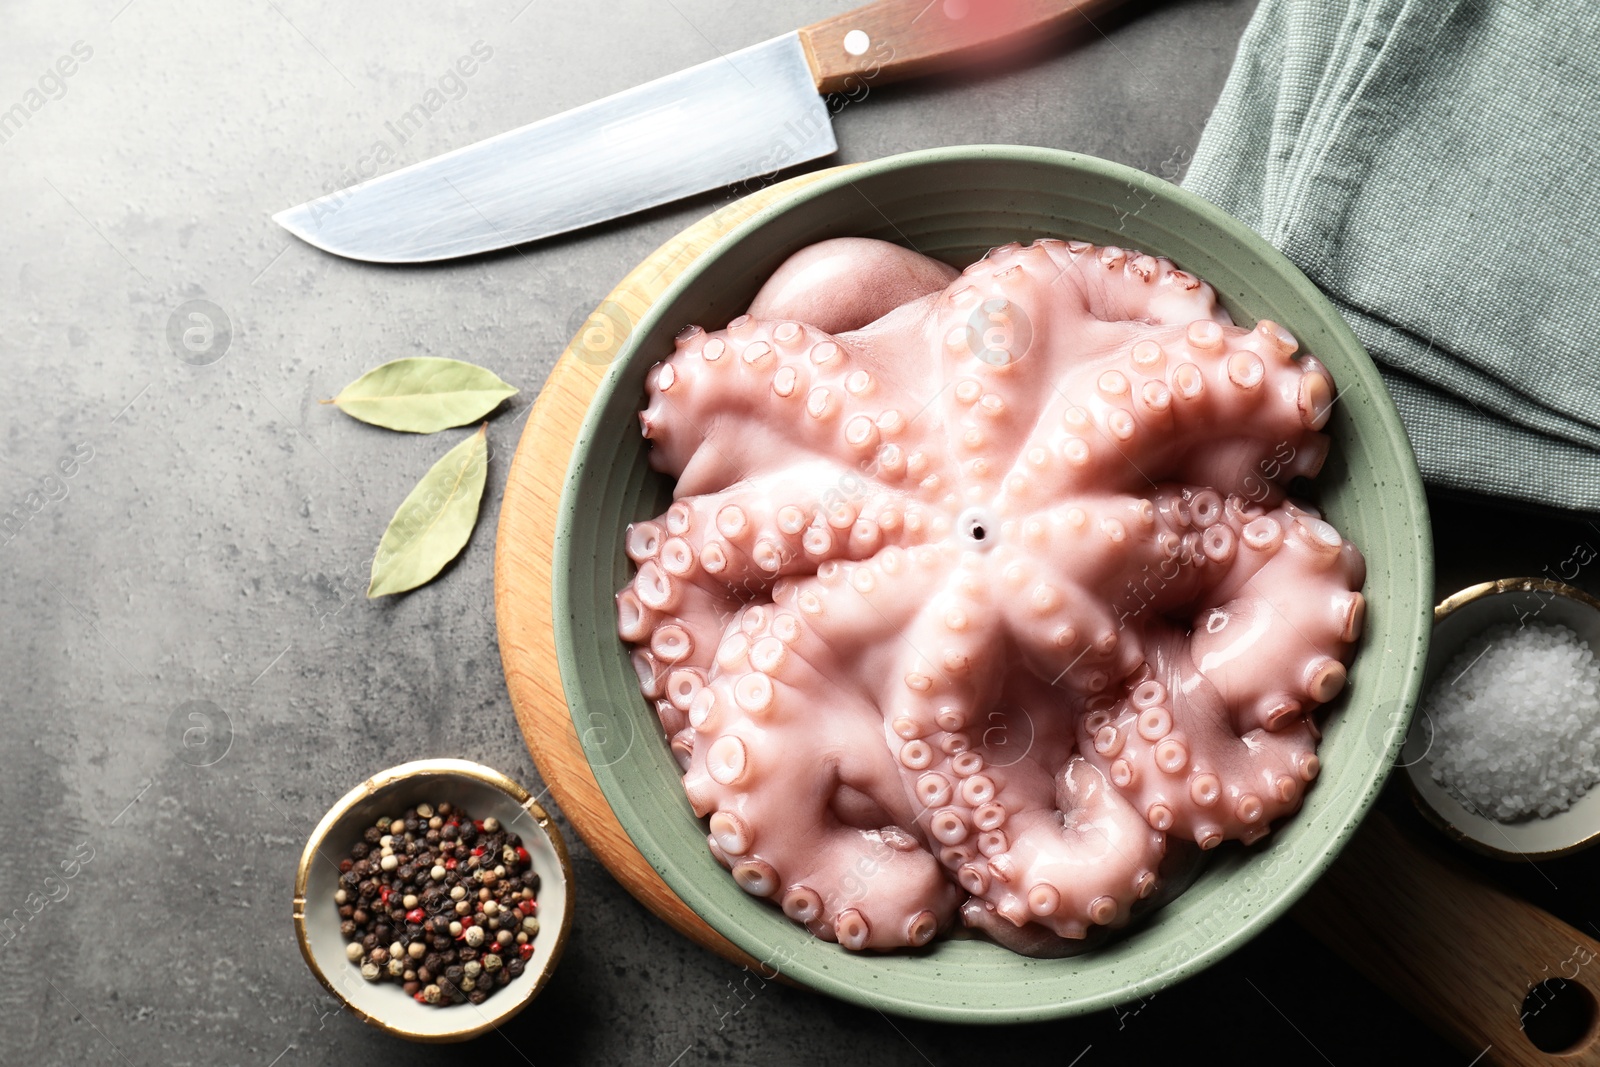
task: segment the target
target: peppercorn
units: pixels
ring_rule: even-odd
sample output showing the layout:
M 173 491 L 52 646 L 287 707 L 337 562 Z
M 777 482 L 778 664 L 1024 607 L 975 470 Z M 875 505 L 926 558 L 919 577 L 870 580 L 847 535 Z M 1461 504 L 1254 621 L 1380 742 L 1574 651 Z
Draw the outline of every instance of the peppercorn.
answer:
M 456 840 L 458 833 L 457 825 L 453 823 L 447 823 L 439 831 L 442 840 L 448 842 Z
M 468 994 L 468 1000 L 475 1005 L 481 1005 L 487 1000 L 487 994 L 480 989 L 476 989 Z
M 347 940 L 352 939 L 355 935 L 357 927 L 353 920 L 345 919 L 340 925 L 341 935 Z
M 347 944 L 345 949 L 347 957 L 351 962 L 358 962 L 362 956 L 362 949 L 360 945 L 354 942 Z
M 483 957 L 483 964 L 485 971 L 492 973 L 498 971 L 503 966 L 503 962 L 499 954 L 491 953 Z
M 372 962 L 380 966 L 385 966 L 389 960 L 388 950 L 380 945 L 370 949 L 369 955 Z
M 430 984 L 424 988 L 422 995 L 425 1002 L 431 1004 L 436 1004 L 440 1003 L 441 997 L 441 991 L 438 985 Z
M 513 978 L 521 976 L 525 969 L 525 957 L 513 957 L 506 965 L 506 969 Z
M 342 919 L 348 919 L 352 918 L 354 910 L 354 906 L 346 904 L 339 907 L 338 912 Z
M 435 951 L 441 952 L 445 951 L 450 947 L 451 939 L 448 932 L 437 935 L 431 939 L 430 944 Z
M 375 933 L 368 932 L 360 941 L 364 949 L 370 952 L 379 946 L 379 940 Z
M 426 946 L 419 941 L 412 941 L 407 947 L 407 954 L 414 960 L 419 960 L 423 958 L 427 951 Z

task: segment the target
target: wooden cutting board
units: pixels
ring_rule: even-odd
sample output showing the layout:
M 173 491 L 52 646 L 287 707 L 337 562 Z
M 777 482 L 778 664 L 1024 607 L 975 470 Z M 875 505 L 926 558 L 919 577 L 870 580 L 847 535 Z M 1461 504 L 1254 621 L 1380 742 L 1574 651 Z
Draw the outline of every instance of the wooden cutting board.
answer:
M 1593 1006 L 1600 995 L 1600 943 L 1528 903 L 1509 896 L 1448 855 L 1437 842 L 1416 842 L 1382 814 L 1373 814 L 1331 870 L 1292 913 L 1313 934 L 1477 1061 L 1520 1067 L 1600 1064 L 1600 1022 L 1563 1054 L 1542 1053 L 1521 1030 L 1520 1016 L 1530 988 L 1551 977 L 1569 977 Z M 676 896 L 634 846 L 604 798 L 580 744 L 563 692 L 557 664 L 551 597 L 552 547 L 560 498 L 576 435 L 611 360 L 625 338 L 618 324 L 638 321 L 673 280 L 717 239 L 761 209 L 832 171 L 793 178 L 728 205 L 679 234 L 624 277 L 561 356 L 530 413 L 504 493 L 496 550 L 495 601 L 503 665 L 517 722 L 551 795 L 591 850 L 633 896 L 680 933 L 732 962 L 754 968 L 757 963 L 700 919 Z

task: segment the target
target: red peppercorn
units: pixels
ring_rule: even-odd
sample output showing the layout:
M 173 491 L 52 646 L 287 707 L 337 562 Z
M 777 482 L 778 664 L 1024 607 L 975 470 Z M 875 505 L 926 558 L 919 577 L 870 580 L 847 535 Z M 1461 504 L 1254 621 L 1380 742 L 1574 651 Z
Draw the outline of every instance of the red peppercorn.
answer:
M 484 822 L 481 820 L 474 819 L 473 822 L 475 828 L 480 832 L 484 832 Z
M 519 952 L 523 960 L 529 959 L 533 953 L 535 946 L 531 943 L 524 943 L 519 948 Z
M 406 918 L 408 922 L 420 924 L 425 920 L 426 914 L 421 906 L 409 910 L 406 914 Z
M 485 853 L 483 847 L 479 846 L 472 849 L 471 854 L 473 856 L 481 856 Z
M 380 892 L 381 902 L 386 906 L 391 896 L 391 889 L 387 886 L 382 886 Z
M 447 870 L 455 870 L 458 866 L 458 860 L 454 857 L 450 857 L 445 860 L 444 865 Z
M 339 870 L 343 873 L 350 872 L 354 865 L 354 861 L 350 859 L 342 859 L 339 864 Z
M 525 864 L 530 862 L 530 856 L 528 852 L 525 848 L 518 846 L 515 851 L 520 862 Z
M 537 909 L 537 901 L 531 899 L 522 901 L 517 905 L 518 909 L 526 916 L 530 916 L 534 915 Z
M 426 1000 L 422 992 L 413 993 L 413 998 L 416 1002 L 425 1004 Z

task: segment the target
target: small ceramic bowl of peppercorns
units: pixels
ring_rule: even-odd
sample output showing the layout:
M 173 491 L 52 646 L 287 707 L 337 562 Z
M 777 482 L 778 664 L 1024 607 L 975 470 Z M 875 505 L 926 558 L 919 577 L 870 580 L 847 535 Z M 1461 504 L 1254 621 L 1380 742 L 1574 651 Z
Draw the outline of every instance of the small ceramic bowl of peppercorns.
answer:
M 537 995 L 558 962 L 571 922 L 571 877 L 567 851 L 557 828 L 527 791 L 501 773 L 467 760 L 436 759 L 408 763 L 379 773 L 345 795 L 325 816 L 308 841 L 297 872 L 294 921 L 301 952 L 319 981 L 357 1017 L 396 1036 L 427 1042 L 462 1041 L 510 1019 Z

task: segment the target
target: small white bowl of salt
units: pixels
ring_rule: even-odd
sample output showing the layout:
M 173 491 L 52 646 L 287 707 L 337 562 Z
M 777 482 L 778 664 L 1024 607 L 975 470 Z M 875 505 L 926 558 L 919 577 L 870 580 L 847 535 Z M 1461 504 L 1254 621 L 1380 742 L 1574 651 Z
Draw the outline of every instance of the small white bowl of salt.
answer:
M 1600 602 L 1577 588 L 1542 579 L 1518 578 L 1480 584 L 1460 591 L 1438 604 L 1423 696 L 1409 730 L 1401 759 L 1421 812 L 1454 839 L 1482 853 L 1505 859 L 1550 858 L 1574 852 L 1600 840 Z

